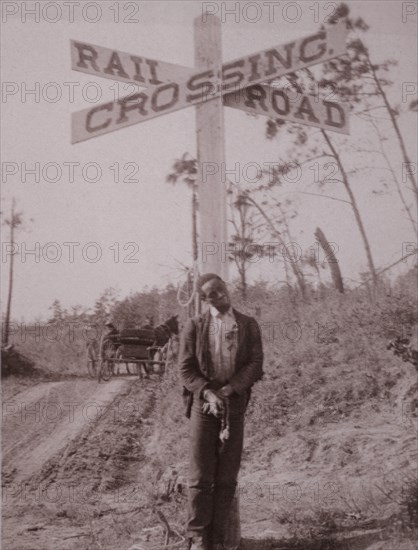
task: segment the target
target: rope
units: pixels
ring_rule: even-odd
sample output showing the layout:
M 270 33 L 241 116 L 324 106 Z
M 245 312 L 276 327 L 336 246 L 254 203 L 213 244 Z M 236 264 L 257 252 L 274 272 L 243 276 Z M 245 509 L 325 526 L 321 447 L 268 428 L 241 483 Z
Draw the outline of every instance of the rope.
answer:
M 194 261 L 192 270 L 193 272 L 193 285 L 192 292 L 190 297 L 186 302 L 182 302 L 180 298 L 180 294 L 182 289 L 183 288 L 179 285 L 177 292 L 177 300 L 180 306 L 184 307 L 188 307 L 193 301 L 196 294 L 197 289 L 196 288 L 197 281 L 199 274 L 198 269 L 198 265 L 196 261 Z
M 221 431 L 219 436 L 222 443 L 229 439 L 230 433 L 230 424 L 229 403 L 229 399 L 225 397 L 224 402 L 224 408 L 222 417 L 221 422 Z
M 222 413 L 220 419 L 221 421 L 221 428 L 219 433 L 219 437 L 222 444 L 229 438 L 230 434 L 230 413 L 229 398 L 226 397 L 222 397 Z M 202 407 L 203 412 L 207 414 L 213 414 L 217 418 L 219 418 L 219 415 L 216 407 L 212 408 L 212 403 L 206 401 Z

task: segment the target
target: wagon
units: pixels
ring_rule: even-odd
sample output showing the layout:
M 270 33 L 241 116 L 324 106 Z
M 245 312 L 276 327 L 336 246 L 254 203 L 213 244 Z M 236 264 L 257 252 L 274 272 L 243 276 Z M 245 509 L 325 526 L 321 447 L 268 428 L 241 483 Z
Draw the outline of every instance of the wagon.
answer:
M 97 340 L 88 343 L 86 353 L 87 371 L 89 378 L 107 381 L 116 371 L 119 365 L 124 364 L 128 374 L 137 374 L 142 378 L 144 372 L 147 376 L 150 371 L 155 373 L 164 374 L 169 353 L 170 341 L 163 346 L 157 346 L 152 343 L 130 337 L 128 342 L 122 342 L 117 339 L 108 339 L 103 346 L 103 356 L 101 359 L 100 345 Z
M 87 345 L 87 370 L 90 378 L 107 381 L 118 369 L 119 365 L 124 364 L 128 374 L 136 374 L 142 378 L 144 374 L 155 373 L 160 375 L 164 374 L 168 362 L 173 355 L 172 343 L 179 333 L 178 315 L 173 315 L 160 325 L 154 327 L 147 325 L 141 328 L 118 330 L 114 327 L 109 333 L 102 338 L 100 344 L 97 339 L 92 339 Z
M 116 372 L 118 365 L 125 364 L 128 374 L 136 374 L 142 378 L 143 375 L 147 376 L 151 373 L 164 374 L 167 363 L 168 355 L 170 344 L 170 339 L 163 345 L 157 345 L 154 329 L 125 329 L 118 333 L 107 336 L 102 343 L 100 354 L 100 364 L 97 375 L 99 380 L 107 381 Z

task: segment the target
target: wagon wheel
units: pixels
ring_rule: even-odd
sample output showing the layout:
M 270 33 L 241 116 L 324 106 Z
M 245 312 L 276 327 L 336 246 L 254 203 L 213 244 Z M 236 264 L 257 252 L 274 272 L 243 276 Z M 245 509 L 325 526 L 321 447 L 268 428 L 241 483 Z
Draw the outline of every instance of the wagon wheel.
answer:
M 115 355 L 115 351 L 112 342 L 107 341 L 103 343 L 103 348 L 101 352 L 102 357 L 100 363 L 100 367 L 98 371 L 98 381 L 108 381 L 111 377 L 113 373 L 113 363 L 112 359 L 114 359 Z
M 98 359 L 97 354 L 96 346 L 93 342 L 89 342 L 87 346 L 86 354 L 87 364 L 87 370 L 89 378 L 93 379 L 96 378 L 97 374 Z
M 100 360 L 100 363 L 97 375 L 98 381 L 99 382 L 103 381 L 107 381 L 111 378 L 112 374 L 110 362 L 106 360 Z

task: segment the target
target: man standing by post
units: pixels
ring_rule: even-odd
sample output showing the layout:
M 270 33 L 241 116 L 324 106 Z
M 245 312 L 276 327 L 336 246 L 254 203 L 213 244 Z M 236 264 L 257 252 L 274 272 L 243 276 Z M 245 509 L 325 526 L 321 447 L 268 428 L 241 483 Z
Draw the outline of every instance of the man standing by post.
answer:
M 243 446 L 244 416 L 253 384 L 262 377 L 263 354 L 260 330 L 256 320 L 232 309 L 229 295 L 224 281 L 216 274 L 210 273 L 200 277 L 196 285 L 201 297 L 210 307 L 204 314 L 189 320 L 181 336 L 179 359 L 180 374 L 187 403 L 187 416 L 191 419 L 190 434 L 190 454 L 188 484 L 189 488 L 187 529 L 191 542 L 190 550 L 222 550 L 228 521 L 235 493 Z

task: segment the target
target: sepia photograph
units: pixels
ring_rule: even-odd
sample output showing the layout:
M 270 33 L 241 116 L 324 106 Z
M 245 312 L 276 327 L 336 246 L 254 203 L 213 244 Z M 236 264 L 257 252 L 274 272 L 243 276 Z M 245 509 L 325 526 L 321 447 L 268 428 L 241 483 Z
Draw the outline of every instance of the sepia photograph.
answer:
M 226 0 L 1 0 L 1 247 L 2 549 L 17 550 L 416 550 L 418 535 L 418 9 L 417 0 Z

